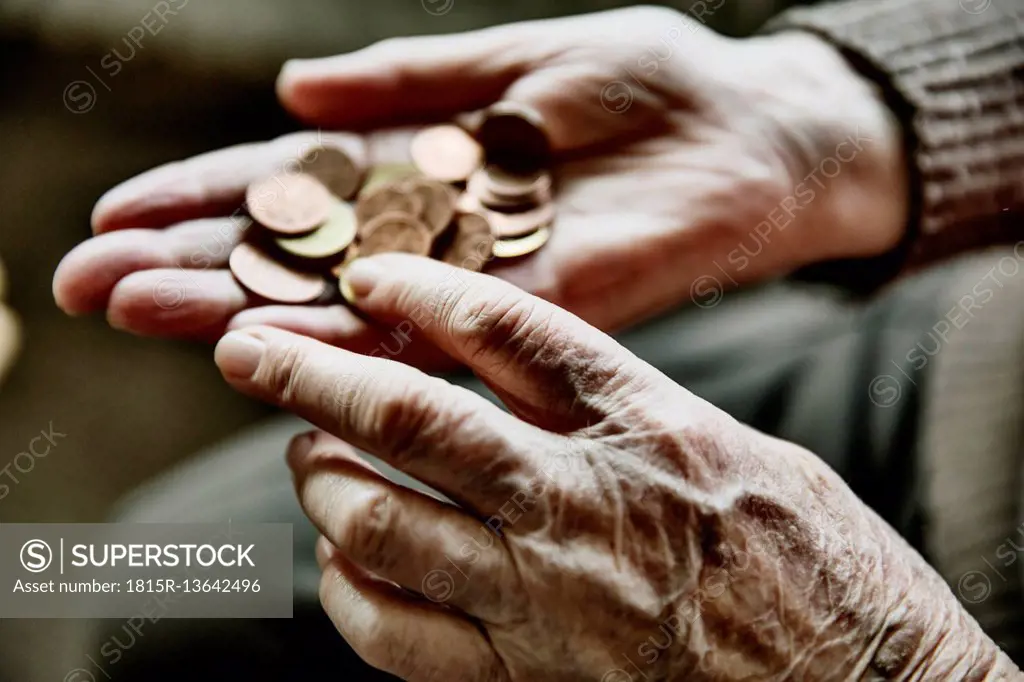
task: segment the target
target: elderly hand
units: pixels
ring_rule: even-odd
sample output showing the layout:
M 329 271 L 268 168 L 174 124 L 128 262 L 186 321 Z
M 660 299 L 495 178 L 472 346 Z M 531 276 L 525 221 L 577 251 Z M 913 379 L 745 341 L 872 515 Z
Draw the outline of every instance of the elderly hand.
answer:
M 716 35 L 688 16 L 667 9 L 647 7 L 548 21 L 522 23 L 458 35 L 394 39 L 352 54 L 329 59 L 288 63 L 280 75 L 278 91 L 285 106 L 311 125 L 337 129 L 360 129 L 441 120 L 504 99 L 526 104 L 543 114 L 555 149 L 558 215 L 552 240 L 532 258 L 491 271 L 571 311 L 603 330 L 615 329 L 696 297 L 715 295 L 720 288 L 777 275 L 817 260 L 878 254 L 898 242 L 906 219 L 906 183 L 900 133 L 882 101 L 831 46 L 807 34 L 783 34 L 738 40 Z M 286 168 L 320 135 L 302 133 L 263 144 L 244 145 L 155 169 L 107 193 L 94 210 L 95 238 L 69 255 L 56 275 L 55 294 L 63 309 L 76 313 L 105 309 L 112 324 L 134 332 L 164 336 L 217 338 L 226 329 L 265 323 L 362 351 L 380 342 L 377 332 L 343 307 L 281 307 L 247 296 L 223 266 L 240 230 L 226 216 L 239 207 L 247 183 Z M 336 137 L 359 159 L 376 163 L 406 160 L 410 131 Z
M 322 603 L 341 633 L 369 663 L 413 681 L 680 680 L 977 679 L 1013 668 L 964 613 L 941 580 L 817 458 L 802 449 L 753 431 L 683 389 L 579 318 L 491 276 L 474 274 L 410 255 L 383 255 L 357 261 L 346 274 L 360 310 L 384 324 L 413 323 L 417 331 L 410 343 L 429 343 L 472 368 L 513 412 L 508 414 L 483 398 L 401 363 L 354 354 L 284 331 L 263 326 L 230 333 L 218 345 L 215 358 L 228 381 L 239 390 L 293 411 L 326 431 L 296 438 L 288 455 L 304 510 L 321 532 Z M 456 506 L 391 483 L 357 457 L 354 447 L 374 454 L 447 495 Z

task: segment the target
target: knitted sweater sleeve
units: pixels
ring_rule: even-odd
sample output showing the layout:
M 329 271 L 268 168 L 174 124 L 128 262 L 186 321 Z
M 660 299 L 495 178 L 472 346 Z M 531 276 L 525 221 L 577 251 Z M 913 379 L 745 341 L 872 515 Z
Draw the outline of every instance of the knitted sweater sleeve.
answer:
M 1017 0 L 848 0 L 785 12 L 768 23 L 767 30 L 803 30 L 813 32 L 839 48 L 855 68 L 877 83 L 904 130 L 910 167 L 912 214 L 896 270 L 908 264 L 919 264 L 968 249 L 995 243 L 1024 240 L 1024 2 Z M 1024 260 L 1024 244 L 1018 256 Z

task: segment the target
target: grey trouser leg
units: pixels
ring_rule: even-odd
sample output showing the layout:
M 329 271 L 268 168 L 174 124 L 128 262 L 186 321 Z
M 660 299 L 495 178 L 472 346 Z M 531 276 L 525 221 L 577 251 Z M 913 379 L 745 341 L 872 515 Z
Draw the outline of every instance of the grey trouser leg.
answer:
M 913 541 L 919 536 L 914 457 L 920 390 L 928 375 L 913 373 L 906 355 L 949 307 L 940 297 L 952 273 L 944 268 L 904 281 L 865 305 L 845 301 L 831 289 L 786 283 L 725 295 L 716 307 L 682 309 L 620 336 L 625 345 L 688 389 L 757 428 L 808 447 L 841 473 L 863 498 Z M 137 491 L 123 506 L 119 519 L 139 522 L 238 521 L 283 521 L 295 524 L 296 616 L 292 621 L 161 621 L 118 665 L 118 680 L 319 680 L 358 680 L 387 679 L 359 662 L 320 611 L 316 596 L 319 577 L 314 558 L 315 533 L 296 503 L 283 453 L 290 438 L 310 425 L 285 414 L 210 449 Z

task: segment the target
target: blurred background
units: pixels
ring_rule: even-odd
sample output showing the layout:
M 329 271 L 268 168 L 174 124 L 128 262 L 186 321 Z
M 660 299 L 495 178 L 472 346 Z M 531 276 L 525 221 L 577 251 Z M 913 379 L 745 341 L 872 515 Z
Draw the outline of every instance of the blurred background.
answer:
M 142 481 L 269 414 L 266 408 L 227 389 L 211 361 L 211 348 L 131 337 L 110 329 L 102 318 L 69 319 L 56 309 L 51 296 L 51 277 L 62 255 L 89 235 L 89 211 L 107 188 L 149 167 L 226 145 L 275 137 L 295 128 L 274 101 L 273 81 L 286 58 L 319 56 L 352 50 L 390 36 L 453 32 L 513 21 L 602 10 L 631 4 L 612 0 L 378 0 L 371 3 L 313 0 L 0 0 L 0 44 L 3 53 L 0 130 L 0 257 L 7 271 L 6 302 L 20 321 L 21 352 L 4 378 L 4 358 L 13 346 L 7 324 L 0 331 L 0 485 L 0 522 L 96 522 L 104 519 L 118 499 Z M 0 621 L 0 682 L 58 681 L 83 653 L 69 621 Z M 730 34 L 747 34 L 786 4 L 783 0 L 730 0 L 707 16 L 710 26 Z M 19 457 L 33 437 L 50 431 L 55 444 L 45 457 Z

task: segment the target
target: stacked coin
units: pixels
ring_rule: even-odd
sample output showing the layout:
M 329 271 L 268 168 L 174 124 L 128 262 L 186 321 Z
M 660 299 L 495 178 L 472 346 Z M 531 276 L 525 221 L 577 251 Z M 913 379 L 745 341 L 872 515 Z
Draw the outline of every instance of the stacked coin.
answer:
M 482 113 L 472 129 L 452 124 L 425 128 L 413 138 L 409 151 L 413 163 L 380 165 L 364 170 L 340 147 L 324 144 L 307 151 L 297 172 L 272 176 L 249 185 L 245 203 L 254 222 L 228 261 L 236 279 L 251 292 L 274 302 L 298 304 L 335 299 L 339 287 L 330 285 L 355 258 L 387 252 L 404 252 L 436 258 L 460 267 L 480 271 L 490 260 L 523 257 L 542 247 L 550 236 L 554 215 L 548 141 L 537 116 L 524 108 L 502 103 Z

